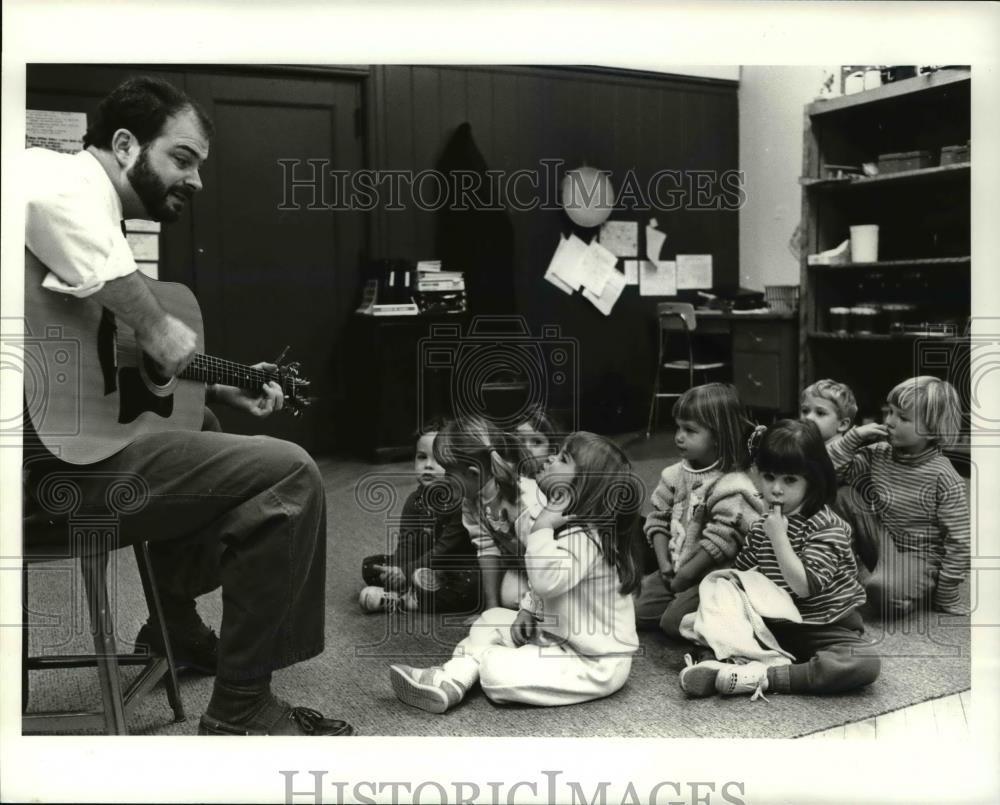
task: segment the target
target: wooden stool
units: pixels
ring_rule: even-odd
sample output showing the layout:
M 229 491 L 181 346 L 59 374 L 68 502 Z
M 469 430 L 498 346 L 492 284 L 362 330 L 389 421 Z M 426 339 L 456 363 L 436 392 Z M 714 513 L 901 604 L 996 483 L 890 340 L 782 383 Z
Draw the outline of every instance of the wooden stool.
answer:
M 23 519 L 22 620 L 22 734 L 99 729 L 108 734 L 123 735 L 128 733 L 127 722 L 138 703 L 163 678 L 166 694 L 176 722 L 185 720 L 172 653 L 151 563 L 148 542 L 139 542 L 133 546 L 152 627 L 161 634 L 166 656 L 118 654 L 114 636 L 114 624 L 108 597 L 107 572 L 110 554 L 118 545 L 118 514 L 80 515 L 74 507 L 70 516 L 53 516 L 47 513 L 32 513 Z M 28 633 L 28 564 L 65 559 L 71 557 L 79 559 L 95 654 L 46 656 L 29 656 Z M 96 667 L 102 692 L 103 709 L 95 712 L 27 712 L 29 693 L 28 671 L 37 669 Z M 124 691 L 118 668 L 123 665 L 140 665 L 144 668 Z

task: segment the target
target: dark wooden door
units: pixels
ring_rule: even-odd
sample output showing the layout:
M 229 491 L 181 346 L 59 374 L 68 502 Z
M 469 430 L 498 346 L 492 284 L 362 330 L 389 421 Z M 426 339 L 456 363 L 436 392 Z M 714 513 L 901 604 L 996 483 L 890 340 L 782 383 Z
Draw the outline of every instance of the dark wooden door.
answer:
M 310 204 L 310 194 L 299 191 L 285 199 L 289 175 L 299 179 L 310 171 L 355 170 L 362 167 L 362 143 L 354 124 L 361 101 L 360 81 L 348 76 L 188 74 L 186 88 L 215 121 L 216 133 L 202 176 L 204 187 L 193 207 L 193 245 L 195 289 L 205 311 L 206 341 L 209 352 L 245 363 L 274 359 L 286 344 L 291 358 L 301 361 L 317 401 L 301 418 L 273 417 L 260 423 L 230 410 L 220 410 L 224 429 L 231 432 L 263 432 L 290 439 L 314 451 L 329 449 L 336 439 L 334 404 L 342 392 L 337 345 L 344 331 L 349 311 L 356 305 L 358 264 L 364 243 L 364 221 L 361 213 L 323 208 L 322 204 Z M 300 161 L 297 172 L 289 174 L 288 160 Z
M 247 363 L 274 358 L 287 343 L 292 357 L 300 360 L 319 400 L 302 418 L 273 417 L 260 421 L 224 408 L 219 410 L 225 429 L 232 432 L 262 432 L 294 440 L 313 451 L 323 451 L 339 440 L 333 411 L 344 395 L 336 347 L 358 297 L 358 269 L 365 242 L 363 213 L 306 208 L 309 194 L 298 191 L 295 198 L 303 203 L 299 210 L 281 210 L 285 169 L 278 160 L 301 160 L 349 171 L 362 167 L 362 143 L 355 126 L 364 72 L 351 76 L 332 71 L 242 67 L 221 69 L 201 66 L 28 65 L 26 108 L 93 113 L 100 99 L 129 75 L 152 74 L 165 78 L 192 95 L 214 119 L 217 131 L 202 175 L 204 188 L 178 222 L 163 227 L 160 239 L 159 279 L 184 283 L 195 291 L 205 320 L 207 352 L 220 357 Z

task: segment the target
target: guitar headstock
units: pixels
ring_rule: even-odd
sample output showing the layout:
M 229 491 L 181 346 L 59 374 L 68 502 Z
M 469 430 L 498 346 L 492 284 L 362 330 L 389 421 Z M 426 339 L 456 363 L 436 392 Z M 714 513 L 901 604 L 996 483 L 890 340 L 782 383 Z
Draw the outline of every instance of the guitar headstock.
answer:
M 304 408 L 312 404 L 315 398 L 308 396 L 307 391 L 311 381 L 300 376 L 301 364 L 296 361 L 285 364 L 278 364 L 278 381 L 282 388 L 284 399 L 284 410 L 288 411 L 294 416 L 300 416 Z

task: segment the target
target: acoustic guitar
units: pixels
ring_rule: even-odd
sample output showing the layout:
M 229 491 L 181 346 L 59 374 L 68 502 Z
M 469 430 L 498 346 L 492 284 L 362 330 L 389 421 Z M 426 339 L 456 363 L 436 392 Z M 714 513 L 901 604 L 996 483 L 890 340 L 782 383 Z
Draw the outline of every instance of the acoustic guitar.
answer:
M 274 373 L 203 354 L 204 338 L 201 311 L 192 292 L 184 285 L 143 278 L 163 309 L 188 325 L 197 335 L 197 353 L 187 368 L 177 377 L 164 377 L 153 360 L 138 348 L 134 331 L 94 300 L 51 291 L 41 287 L 48 270 L 27 248 L 25 252 L 25 329 L 20 360 L 23 364 L 25 412 L 41 442 L 53 455 L 71 464 L 88 465 L 113 455 L 141 435 L 173 430 L 198 430 L 202 426 L 206 383 L 222 383 L 257 394 L 265 382 L 272 380 L 282 386 L 285 408 L 295 415 L 312 400 L 303 394 L 310 382 L 300 377 L 298 363 L 283 365 Z

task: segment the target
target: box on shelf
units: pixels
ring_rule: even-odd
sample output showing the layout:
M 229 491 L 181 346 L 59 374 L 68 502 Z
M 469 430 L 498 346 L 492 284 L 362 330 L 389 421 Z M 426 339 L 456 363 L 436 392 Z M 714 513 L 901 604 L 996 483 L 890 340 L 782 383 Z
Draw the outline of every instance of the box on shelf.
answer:
M 945 146 L 941 148 L 940 161 L 941 166 L 966 163 L 970 162 L 970 143 L 962 145 Z
M 878 155 L 878 171 L 883 174 L 914 170 L 925 168 L 932 166 L 932 156 L 930 151 L 922 150 L 897 152 Z

